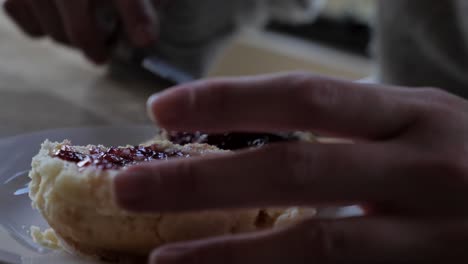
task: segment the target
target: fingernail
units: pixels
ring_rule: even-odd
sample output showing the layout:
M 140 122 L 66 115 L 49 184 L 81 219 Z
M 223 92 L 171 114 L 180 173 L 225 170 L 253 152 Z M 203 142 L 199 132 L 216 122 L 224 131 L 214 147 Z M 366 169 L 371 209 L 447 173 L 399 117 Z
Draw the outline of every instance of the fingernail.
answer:
M 160 97 L 161 96 L 157 93 L 149 97 L 149 98 L 147 101 L 147 112 L 148 116 L 154 123 L 158 124 L 158 122 L 154 112 L 153 109 L 154 103 L 155 105 L 157 101 Z

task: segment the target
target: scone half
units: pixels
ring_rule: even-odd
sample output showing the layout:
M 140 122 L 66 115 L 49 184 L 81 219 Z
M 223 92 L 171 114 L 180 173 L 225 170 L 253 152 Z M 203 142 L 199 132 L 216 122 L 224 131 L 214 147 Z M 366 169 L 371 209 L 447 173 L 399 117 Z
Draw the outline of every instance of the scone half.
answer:
M 95 160 L 86 165 L 87 160 L 98 148 L 101 156 L 112 150 L 102 146 L 72 146 L 70 141 L 54 142 L 47 141 L 42 144 L 39 154 L 33 158 L 32 169 L 29 175 L 31 179 L 30 188 L 30 195 L 33 207 L 39 211 L 55 232 L 65 247 L 79 253 L 111 260 L 119 259 L 126 256 L 145 256 L 153 249 L 165 243 L 186 240 L 196 239 L 239 232 L 254 230 L 254 225 L 258 210 L 251 210 L 227 212 L 205 212 L 186 214 L 162 214 L 141 215 L 131 214 L 118 208 L 114 202 L 113 191 L 113 179 L 123 167 L 101 164 Z M 172 153 L 177 153 L 181 158 L 224 152 L 208 145 L 195 144 L 183 146 L 175 145 L 167 141 L 159 141 L 146 145 L 158 150 L 162 156 Z M 117 151 L 127 152 L 135 147 L 128 146 L 113 149 Z
M 139 163 L 172 158 L 187 158 L 212 154 L 219 154 L 229 152 L 206 144 L 191 144 L 179 145 L 160 139 L 137 146 L 127 146 L 112 148 L 101 146 L 73 146 L 71 141 L 55 142 L 46 141 L 42 144 L 39 154 L 33 158 L 30 174 L 30 196 L 33 207 L 39 211 L 54 231 L 63 248 L 73 253 L 114 262 L 125 262 L 143 259 L 154 249 L 167 243 L 200 239 L 210 237 L 250 232 L 291 223 L 314 215 L 315 210 L 299 208 L 216 211 L 174 214 L 134 214 L 122 210 L 114 203 L 113 180 L 121 170 Z

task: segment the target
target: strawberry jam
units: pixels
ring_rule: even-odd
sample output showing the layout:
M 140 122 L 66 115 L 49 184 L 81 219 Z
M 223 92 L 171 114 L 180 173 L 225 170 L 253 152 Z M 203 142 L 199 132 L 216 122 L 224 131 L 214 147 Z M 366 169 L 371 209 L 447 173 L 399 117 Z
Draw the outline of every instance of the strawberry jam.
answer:
M 155 145 L 147 147 L 137 146 L 126 148 L 111 148 L 107 149 L 95 147 L 96 148 L 89 149 L 89 154 L 81 153 L 72 147 L 65 145 L 54 153 L 54 156 L 63 160 L 76 163 L 81 168 L 92 166 L 94 166 L 100 169 L 117 169 L 144 162 L 156 160 L 166 160 L 170 158 L 185 157 L 191 156 L 185 152 L 165 150 L 159 148 Z
M 254 147 L 260 147 L 272 143 L 290 141 L 296 141 L 300 139 L 294 134 L 272 134 L 250 133 L 236 133 L 214 134 L 207 134 L 199 132 L 192 133 L 180 132 L 171 132 L 169 135 L 169 140 L 180 145 L 184 145 L 194 143 L 207 144 L 212 145 L 224 150 L 236 150 Z

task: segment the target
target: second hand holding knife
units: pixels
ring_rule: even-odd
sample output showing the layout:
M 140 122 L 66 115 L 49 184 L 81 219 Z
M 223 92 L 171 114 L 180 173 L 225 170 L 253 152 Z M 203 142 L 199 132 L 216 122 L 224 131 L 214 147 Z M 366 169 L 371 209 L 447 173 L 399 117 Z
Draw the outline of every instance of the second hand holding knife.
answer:
M 94 9 L 99 28 L 105 32 L 108 46 L 112 49 L 113 55 L 126 61 L 133 62 L 156 77 L 172 84 L 173 85 L 177 85 L 196 80 L 194 76 L 180 68 L 156 56 L 152 55 L 148 52 L 138 50 L 131 45 L 122 27 L 122 22 L 118 13 L 114 6 L 99 6 Z M 148 7 L 154 9 L 149 4 Z

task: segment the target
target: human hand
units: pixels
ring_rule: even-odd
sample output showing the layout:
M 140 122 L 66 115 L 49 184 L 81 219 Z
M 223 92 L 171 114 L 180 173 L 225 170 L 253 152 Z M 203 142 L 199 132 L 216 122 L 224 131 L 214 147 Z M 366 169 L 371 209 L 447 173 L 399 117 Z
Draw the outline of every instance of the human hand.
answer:
M 466 101 L 436 89 L 411 89 L 381 85 L 361 84 L 296 73 L 282 75 L 264 76 L 250 78 L 210 80 L 187 84 L 166 91 L 150 100 L 150 109 L 160 125 L 168 130 L 217 132 L 234 131 L 252 131 L 261 132 L 305 130 L 353 139 L 354 144 L 283 143 L 216 156 L 158 162 L 133 167 L 116 178 L 115 185 L 118 203 L 125 209 L 140 212 L 177 212 L 191 210 L 246 208 L 261 208 L 265 206 L 303 206 L 360 204 L 369 209 L 363 217 L 331 220 L 310 219 L 280 230 L 167 245 L 155 251 L 151 259 L 151 263 L 243 263 L 446 263 L 467 261 L 468 223 L 468 164 L 465 159 L 468 153 L 468 105 Z
M 27 35 L 34 37 L 42 37 L 46 36 L 51 38 L 56 42 L 77 48 L 83 51 L 87 58 L 98 64 L 104 63 L 108 58 L 110 52 L 110 48 L 107 42 L 108 33 L 98 25 L 95 9 L 100 5 L 104 5 L 114 7 L 118 10 L 128 35 L 133 44 L 137 47 L 145 47 L 153 43 L 156 37 L 153 23 L 148 11 L 142 1 L 138 0 L 20 0 L 6 0 L 4 7 L 7 13 L 20 27 Z

